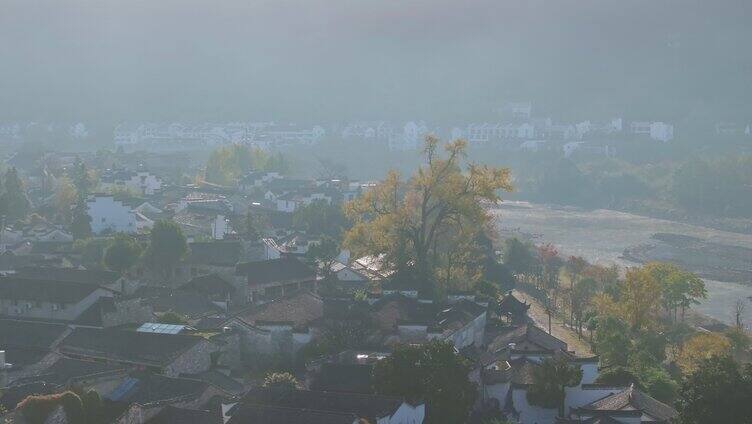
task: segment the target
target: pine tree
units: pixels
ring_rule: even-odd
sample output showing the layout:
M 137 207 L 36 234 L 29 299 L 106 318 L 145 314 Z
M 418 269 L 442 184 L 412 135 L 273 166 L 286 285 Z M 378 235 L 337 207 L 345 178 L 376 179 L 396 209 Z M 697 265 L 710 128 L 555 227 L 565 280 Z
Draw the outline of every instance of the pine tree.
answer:
M 91 224 L 91 218 L 88 214 L 88 209 L 85 200 L 80 198 L 75 207 L 73 213 L 71 226 L 70 230 L 75 240 L 84 239 L 90 237 L 92 233 Z
M 5 215 L 9 223 L 16 220 L 25 218 L 31 210 L 30 202 L 23 189 L 23 185 L 15 168 L 10 168 L 6 173 L 4 177 L 3 192 L 0 196 L 0 215 Z

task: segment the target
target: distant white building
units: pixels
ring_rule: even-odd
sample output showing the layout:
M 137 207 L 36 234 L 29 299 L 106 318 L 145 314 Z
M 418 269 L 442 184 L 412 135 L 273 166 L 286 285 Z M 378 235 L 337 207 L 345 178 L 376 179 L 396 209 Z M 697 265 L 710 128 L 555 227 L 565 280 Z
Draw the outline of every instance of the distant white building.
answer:
M 575 125 L 577 136 L 581 138 L 585 135 L 591 132 L 591 131 L 593 127 L 590 121 L 588 120 L 589 121 L 585 121 L 578 123 Z
M 635 121 L 630 124 L 631 133 L 639 135 L 646 135 L 655 140 L 665 142 L 673 139 L 674 133 L 674 129 L 673 125 L 662 122 Z
M 420 147 L 423 140 L 429 131 L 425 123 L 421 122 L 416 123 L 416 122 L 411 121 L 406 123 L 401 134 L 396 134 L 389 139 L 389 149 L 393 151 L 401 151 L 416 150 Z
M 510 117 L 517 120 L 529 120 L 532 115 L 532 102 L 510 102 L 505 105 L 499 112 L 506 117 Z
M 109 195 L 96 195 L 87 200 L 87 212 L 91 219 L 91 229 L 94 234 L 101 234 L 105 232 L 116 232 L 133 233 L 137 232 L 136 213 L 127 205 Z
M 528 123 L 521 123 L 517 128 L 517 138 L 524 139 L 530 139 L 535 138 L 535 128 L 532 124 Z
M 666 142 L 674 138 L 674 129 L 673 125 L 668 124 L 661 122 L 653 122 L 650 126 L 650 137 L 655 140 Z
M 611 132 L 621 132 L 623 129 L 623 122 L 622 118 L 615 118 L 611 120 L 610 128 Z
M 340 134 L 343 139 L 381 140 L 388 140 L 390 136 L 392 136 L 394 132 L 393 128 L 387 123 L 383 121 L 378 121 L 374 122 L 357 122 L 348 124 L 342 129 Z
M 111 191 L 119 189 L 128 191 L 142 195 L 153 195 L 161 190 L 162 186 L 162 182 L 160 178 L 146 171 L 139 171 L 116 170 L 106 172 L 100 179 L 101 188 L 107 191 Z
M 71 126 L 69 132 L 72 138 L 77 139 L 83 139 L 88 137 L 89 133 L 87 127 L 83 123 L 79 122 Z

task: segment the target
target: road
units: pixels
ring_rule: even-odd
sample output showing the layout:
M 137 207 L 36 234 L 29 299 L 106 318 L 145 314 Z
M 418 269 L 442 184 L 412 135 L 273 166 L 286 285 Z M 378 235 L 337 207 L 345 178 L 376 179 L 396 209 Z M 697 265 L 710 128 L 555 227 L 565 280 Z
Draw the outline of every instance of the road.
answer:
M 552 335 L 567 343 L 569 350 L 574 351 L 576 356 L 581 357 L 586 357 L 593 356 L 589 345 L 585 339 L 580 339 L 576 333 L 570 329 L 560 320 L 553 316 L 551 317 L 551 331 Z M 538 327 L 548 331 L 548 316 L 546 312 L 546 308 L 534 298 L 518 290 L 514 290 L 512 294 L 520 300 L 525 301 L 532 306 L 528 311 L 528 315 Z

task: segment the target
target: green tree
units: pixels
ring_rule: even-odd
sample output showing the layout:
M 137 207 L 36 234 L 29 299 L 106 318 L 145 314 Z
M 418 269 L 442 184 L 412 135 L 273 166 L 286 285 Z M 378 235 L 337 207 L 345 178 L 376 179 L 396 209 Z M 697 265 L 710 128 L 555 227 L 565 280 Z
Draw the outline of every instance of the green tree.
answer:
M 677 396 L 679 385 L 669 374 L 666 370 L 658 366 L 645 368 L 639 377 L 641 384 L 649 395 L 660 401 L 668 404 L 672 404 Z
M 24 218 L 29 214 L 31 207 L 30 202 L 23 188 L 22 182 L 18 175 L 16 168 L 10 168 L 5 174 L 3 180 L 3 191 L 0 197 L 0 215 L 5 215 L 8 223 Z
M 76 202 L 78 194 L 76 188 L 68 177 L 64 176 L 58 180 L 55 190 L 54 198 L 56 213 L 60 220 L 66 224 L 71 222 L 72 216 L 72 209 Z
M 162 274 L 163 278 L 169 281 L 172 277 L 174 268 L 183 257 L 187 254 L 188 248 L 186 238 L 178 224 L 174 222 L 166 220 L 158 220 L 154 225 L 151 231 L 150 238 L 150 244 L 147 250 L 146 255 L 149 266 L 154 270 Z
M 544 245 L 538 246 L 537 253 L 542 267 L 543 287 L 554 292 L 554 305 L 556 305 L 556 296 L 559 286 L 559 275 L 563 262 L 556 247 L 549 243 Z
M 494 259 L 486 262 L 484 269 L 484 280 L 497 286 L 502 291 L 507 291 L 511 290 L 515 287 L 516 283 L 514 275 L 507 265 L 498 263 Z
M 326 281 L 333 278 L 332 267 L 336 261 L 340 251 L 338 244 L 334 239 L 328 237 L 324 237 L 317 243 L 312 244 L 306 253 L 306 261 L 317 268 Z
M 510 269 L 512 273 L 519 275 L 528 275 L 533 273 L 536 261 L 533 251 L 533 247 L 529 244 L 523 243 L 516 238 L 510 238 L 505 241 L 505 245 L 503 251 L 503 263 Z
M 81 398 L 75 393 L 71 391 L 66 391 L 61 393 L 49 395 L 31 395 L 20 401 L 16 409 L 20 411 L 27 423 L 32 424 L 44 424 L 47 419 L 50 415 L 58 406 L 62 406 L 68 422 L 88 424 L 86 421 L 86 415 Z
M 727 356 L 715 356 L 701 361 L 694 372 L 685 379 L 680 388 L 677 403 L 680 424 L 689 424 L 734 423 L 747 424 L 752 423 L 752 367 L 748 364 L 743 371 L 734 360 Z
M 140 244 L 130 236 L 123 233 L 118 233 L 111 241 L 104 254 L 104 264 L 111 270 L 122 274 L 136 264 L 141 255 L 142 249 Z
M 79 196 L 78 202 L 76 204 L 72 213 L 72 220 L 70 229 L 74 239 L 79 240 L 85 239 L 91 236 L 92 232 L 91 225 L 91 218 L 88 212 L 88 207 L 86 201 Z
M 346 235 L 345 244 L 357 255 L 385 255 L 386 261 L 394 270 L 412 269 L 426 294 L 435 295 L 440 288 L 436 283 L 447 276 L 453 277 L 443 285 L 474 283 L 480 276 L 472 266 L 466 273 L 462 266 L 472 259 L 463 257 L 463 252 L 471 253 L 477 246 L 478 235 L 484 231 L 491 220 L 482 202 L 497 202 L 499 190 L 512 190 L 509 169 L 470 165 L 463 171 L 462 160 L 465 156 L 466 142 L 459 140 L 448 143 L 444 157 L 438 153 L 438 138 L 426 137 L 425 163 L 409 181 L 402 181 L 396 172 L 390 172 L 384 181 L 346 205 L 347 216 L 355 223 Z
M 579 367 L 573 366 L 563 357 L 558 358 L 548 358 L 543 361 L 540 366 L 533 369 L 533 382 L 527 393 L 527 399 L 531 404 L 540 406 L 546 408 L 557 408 L 560 416 L 564 416 L 565 387 L 570 387 L 577 386 L 580 382 L 582 378 L 582 372 Z
M 95 186 L 95 182 L 91 174 L 87 168 L 84 162 L 77 158 L 73 166 L 72 175 L 72 181 L 76 188 L 80 201 L 85 198 L 90 194 L 91 190 Z
M 110 242 L 108 239 L 100 238 L 88 238 L 86 239 L 79 239 L 74 242 L 74 250 L 81 258 L 81 264 L 89 268 L 93 268 L 97 269 L 102 268 L 104 261 L 104 254 Z
M 631 346 L 630 333 L 627 324 L 615 317 L 611 316 L 600 316 L 598 319 L 595 334 L 595 345 L 596 351 L 600 357 L 602 367 L 613 366 L 626 366 L 628 361 L 628 357 Z
M 584 321 L 584 317 L 590 305 L 591 299 L 598 291 L 597 282 L 590 278 L 584 278 L 576 281 L 571 291 L 570 307 L 571 307 L 573 317 L 578 329 L 578 334 L 582 335 L 582 328 Z
M 610 366 L 601 370 L 596 380 L 596 383 L 604 385 L 617 386 L 627 386 L 634 384 L 639 387 L 641 387 L 639 378 L 630 370 L 626 367 L 622 366 Z
M 675 265 L 667 263 L 659 263 L 655 262 L 646 264 L 645 268 L 659 283 L 661 287 L 661 296 L 663 307 L 672 317 L 674 322 L 678 321 L 678 312 L 681 311 L 681 320 L 683 321 L 686 310 L 692 305 L 699 304 L 701 300 L 706 298 L 707 294 L 703 280 L 691 273 L 683 271 Z
M 376 391 L 381 394 L 404 397 L 411 400 L 423 400 L 428 404 L 426 421 L 437 424 L 452 424 L 465 422 L 477 396 L 477 386 L 467 378 L 472 366 L 467 361 L 456 353 L 451 343 L 442 341 L 432 341 L 422 346 L 402 345 L 395 348 L 393 354 L 377 363 L 373 372 L 373 380 Z
M 313 235 L 324 235 L 337 240 L 341 239 L 343 231 L 347 230 L 351 226 L 348 220 L 345 216 L 341 205 L 331 204 L 325 200 L 316 200 L 305 206 L 298 208 L 293 212 L 292 219 L 294 228 L 304 231 L 308 234 Z
M 749 336 L 742 327 L 732 327 L 724 333 L 731 345 L 731 349 L 734 354 L 734 357 L 740 359 L 744 359 L 746 356 L 752 343 Z
M 104 424 L 105 422 L 101 396 L 94 390 L 81 390 L 78 394 L 81 399 L 83 408 L 86 418 L 86 424 Z

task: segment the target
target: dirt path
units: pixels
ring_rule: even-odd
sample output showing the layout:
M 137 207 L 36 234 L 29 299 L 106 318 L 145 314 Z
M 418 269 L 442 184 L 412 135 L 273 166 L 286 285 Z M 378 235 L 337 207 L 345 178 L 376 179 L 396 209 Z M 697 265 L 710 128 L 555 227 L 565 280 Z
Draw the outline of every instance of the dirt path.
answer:
M 571 330 L 559 319 L 552 315 L 551 322 L 551 331 L 554 336 L 567 343 L 569 350 L 573 350 L 578 357 L 588 357 L 593 355 L 586 340 L 579 339 L 577 334 Z M 548 318 L 545 307 L 532 297 L 518 290 L 514 290 L 512 294 L 520 300 L 525 301 L 532 306 L 528 311 L 528 315 L 538 327 L 547 331 L 548 329 Z

